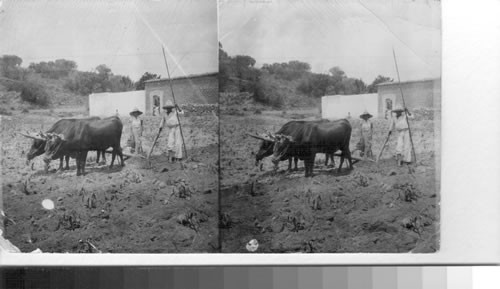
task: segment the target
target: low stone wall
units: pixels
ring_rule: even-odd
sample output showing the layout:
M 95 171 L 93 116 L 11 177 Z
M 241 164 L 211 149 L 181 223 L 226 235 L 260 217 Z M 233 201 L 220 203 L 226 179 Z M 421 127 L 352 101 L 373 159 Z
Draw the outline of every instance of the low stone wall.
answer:
M 218 104 L 182 104 L 184 105 L 180 105 L 181 109 L 190 114 L 195 114 L 199 115 L 206 114 L 210 114 L 214 113 L 218 114 Z

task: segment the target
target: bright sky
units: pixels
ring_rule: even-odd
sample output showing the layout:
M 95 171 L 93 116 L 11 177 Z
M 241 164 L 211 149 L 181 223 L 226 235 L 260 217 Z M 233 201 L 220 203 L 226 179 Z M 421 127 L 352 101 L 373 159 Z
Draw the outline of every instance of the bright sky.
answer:
M 251 56 L 256 59 L 258 67 L 264 63 L 285 62 L 292 60 L 308 62 L 314 72 L 327 72 L 332 66 L 339 66 L 351 77 L 361 78 L 369 84 L 379 74 L 397 79 L 392 49 L 394 47 L 400 72 L 401 80 L 407 80 L 436 77 L 441 76 L 441 3 L 435 0 L 313 0 L 221 0 L 219 10 L 219 41 L 223 44 L 223 49 L 231 55 L 242 54 Z
M 0 55 L 11 54 L 20 56 L 23 60 L 23 66 L 28 66 L 32 62 L 48 61 L 62 58 L 75 61 L 79 70 L 88 71 L 100 64 L 106 64 L 114 74 L 128 75 L 135 81 L 146 71 L 167 76 L 161 48 L 163 43 L 167 51 L 167 58 L 171 76 L 177 76 L 218 71 L 217 8 L 216 0 L 34 0 L 3 0 L 0 9 Z

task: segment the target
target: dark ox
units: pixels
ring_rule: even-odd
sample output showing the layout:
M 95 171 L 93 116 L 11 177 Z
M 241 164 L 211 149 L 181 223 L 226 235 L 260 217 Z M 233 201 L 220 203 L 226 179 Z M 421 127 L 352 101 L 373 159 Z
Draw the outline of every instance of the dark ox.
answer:
M 257 136 L 250 134 L 248 135 L 258 139 L 262 140 L 258 151 L 256 155 L 256 160 L 255 165 L 258 166 L 261 160 L 269 156 L 273 155 L 274 141 L 270 139 L 273 136 L 269 135 L 263 137 Z M 288 135 L 292 135 L 296 131 L 306 124 L 311 123 L 317 123 L 328 122 L 328 120 L 321 120 L 319 121 L 291 121 L 283 125 L 282 128 L 275 134 Z M 300 154 L 296 154 L 292 151 L 288 151 L 288 159 L 289 163 L 288 170 L 292 170 L 292 157 L 294 161 L 294 170 L 297 170 L 297 163 L 299 158 L 298 155 Z M 326 153 L 325 166 L 327 166 L 330 158 L 333 166 L 335 166 L 333 154 Z
M 272 141 L 266 140 L 262 140 L 261 144 L 260 145 L 259 150 L 256 155 L 256 159 L 255 166 L 259 166 L 261 160 L 265 158 L 266 157 L 271 156 L 273 153 L 274 142 Z M 298 157 L 293 157 L 294 163 L 294 167 L 293 171 L 298 169 L 297 165 L 298 161 Z M 288 158 L 289 163 L 288 170 L 292 170 L 292 157 Z
M 44 160 L 46 163 L 65 155 L 75 155 L 77 164 L 77 175 L 83 175 L 85 172 L 85 165 L 88 151 L 93 150 L 104 151 L 110 147 L 113 148 L 112 158 L 110 168 L 112 168 L 117 154 L 120 157 L 121 165 L 124 165 L 122 152 L 120 144 L 123 125 L 120 119 L 116 116 L 90 122 L 78 122 L 73 126 L 66 129 L 61 134 L 49 134 L 45 135 L 46 142 Z
M 57 134 L 61 133 L 69 127 L 74 126 L 76 122 L 90 122 L 95 121 L 101 119 L 98 117 L 89 117 L 91 118 L 77 119 L 62 119 L 56 122 L 46 133 L 53 133 Z M 30 150 L 27 155 L 27 165 L 33 159 L 38 156 L 44 154 L 45 150 L 46 140 L 44 139 L 34 139 L 32 144 Z M 69 170 L 69 161 L 70 155 L 60 156 L 60 161 L 59 170 Z M 97 158 L 96 162 L 99 163 L 100 157 L 102 155 L 103 162 L 106 163 L 105 152 L 103 151 L 97 151 Z M 66 166 L 63 169 L 63 159 L 65 159 Z M 48 169 L 48 167 L 45 168 Z
M 273 136 L 274 143 L 272 160 L 275 164 L 287 158 L 291 155 L 297 156 L 304 161 L 305 169 L 305 177 L 313 176 L 313 166 L 316 153 L 323 153 L 334 154 L 337 150 L 341 150 L 341 158 L 340 165 L 338 169 L 339 173 L 344 161 L 344 157 L 347 157 L 350 169 L 352 169 L 352 163 L 351 154 L 349 149 L 349 145 L 352 129 L 350 123 L 345 119 L 329 122 L 306 122 L 296 130 L 289 134 L 278 134 Z

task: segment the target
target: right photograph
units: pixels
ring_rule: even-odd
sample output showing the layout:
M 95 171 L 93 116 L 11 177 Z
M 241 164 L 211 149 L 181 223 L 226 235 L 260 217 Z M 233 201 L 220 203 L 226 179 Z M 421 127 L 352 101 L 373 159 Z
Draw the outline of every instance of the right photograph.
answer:
M 219 234 L 222 253 L 433 253 L 440 250 L 441 74 L 441 0 L 365 0 L 283 1 L 273 0 L 221 1 L 219 5 L 219 67 L 220 155 Z

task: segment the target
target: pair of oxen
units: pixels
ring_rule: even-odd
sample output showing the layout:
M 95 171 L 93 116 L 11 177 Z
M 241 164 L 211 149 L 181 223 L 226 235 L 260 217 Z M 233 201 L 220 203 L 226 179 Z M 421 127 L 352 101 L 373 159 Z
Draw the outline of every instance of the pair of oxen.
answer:
M 298 159 L 303 160 L 305 169 L 305 177 L 312 177 L 315 157 L 317 153 L 326 153 L 326 164 L 327 166 L 329 156 L 333 160 L 334 153 L 340 150 L 341 161 L 338 170 L 339 173 L 344 162 L 344 158 L 348 158 L 349 168 L 352 169 L 352 160 L 349 145 L 352 129 L 350 123 L 345 119 L 331 121 L 326 120 L 314 121 L 291 121 L 287 123 L 276 133 L 266 133 L 258 135 L 252 134 L 247 135 L 262 140 L 259 150 L 256 155 L 256 166 L 258 166 L 262 159 L 272 155 L 272 161 L 276 166 L 280 161 L 289 160 L 289 169 L 291 169 L 292 158 L 294 158 L 295 164 L 295 169 L 297 169 L 297 163 Z
M 112 168 L 115 160 L 116 155 L 118 155 L 122 166 L 124 165 L 123 156 L 120 144 L 123 125 L 119 117 L 113 116 L 102 119 L 98 117 L 94 117 L 81 119 L 62 119 L 58 121 L 46 132 L 21 134 L 34 140 L 27 156 L 27 165 L 35 157 L 43 154 L 43 159 L 45 163 L 45 171 L 48 171 L 49 163 L 53 160 L 59 159 L 60 163 L 59 170 L 69 169 L 69 158 L 72 157 L 76 159 L 77 169 L 77 176 L 85 174 L 85 168 L 88 151 L 97 151 L 97 163 L 101 154 L 105 163 L 105 153 L 108 148 L 113 148 L 110 168 Z M 63 157 L 66 161 L 66 167 L 63 169 Z

